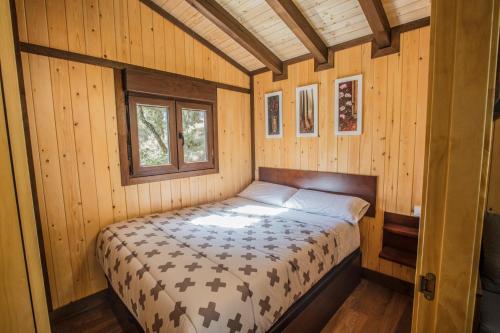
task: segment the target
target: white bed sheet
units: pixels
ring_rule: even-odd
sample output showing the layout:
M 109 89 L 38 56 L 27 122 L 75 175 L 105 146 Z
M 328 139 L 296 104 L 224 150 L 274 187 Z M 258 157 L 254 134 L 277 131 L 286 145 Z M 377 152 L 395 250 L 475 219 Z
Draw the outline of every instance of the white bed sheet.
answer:
M 247 212 L 255 215 L 270 216 L 276 216 L 322 227 L 334 228 L 338 233 L 339 242 L 338 246 L 339 254 L 339 261 L 341 261 L 350 254 L 360 247 L 360 233 L 358 224 L 353 225 L 343 220 L 327 216 L 315 214 L 287 208 L 263 203 L 239 197 L 235 197 L 223 201 L 242 208 L 237 212 Z

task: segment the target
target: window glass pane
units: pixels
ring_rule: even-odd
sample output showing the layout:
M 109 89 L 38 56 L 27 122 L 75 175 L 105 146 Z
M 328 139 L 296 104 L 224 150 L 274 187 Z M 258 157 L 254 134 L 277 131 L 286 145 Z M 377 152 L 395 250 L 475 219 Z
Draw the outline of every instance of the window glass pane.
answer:
M 169 120 L 168 107 L 164 106 L 158 106 L 141 104 L 137 104 L 137 116 L 140 165 L 143 166 L 155 166 L 171 164 L 169 138 Z
M 207 145 L 206 118 L 207 116 L 205 111 L 186 108 L 182 108 L 182 123 L 184 140 L 184 144 L 183 148 L 184 152 L 184 162 L 189 163 L 204 162 L 208 161 Z

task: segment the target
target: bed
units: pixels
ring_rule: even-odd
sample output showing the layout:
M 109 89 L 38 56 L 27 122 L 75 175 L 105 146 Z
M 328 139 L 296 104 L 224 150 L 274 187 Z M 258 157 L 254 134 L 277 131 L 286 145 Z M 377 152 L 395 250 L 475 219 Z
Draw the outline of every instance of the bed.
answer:
M 285 208 L 238 197 L 227 200 L 134 219 L 109 225 L 98 235 L 97 256 L 103 268 L 111 288 L 145 332 L 271 332 L 318 331 L 357 284 L 360 278 L 359 227 L 339 219 Z M 376 177 L 281 169 L 260 168 L 259 179 L 267 182 L 361 197 L 372 204 L 366 215 L 374 214 Z

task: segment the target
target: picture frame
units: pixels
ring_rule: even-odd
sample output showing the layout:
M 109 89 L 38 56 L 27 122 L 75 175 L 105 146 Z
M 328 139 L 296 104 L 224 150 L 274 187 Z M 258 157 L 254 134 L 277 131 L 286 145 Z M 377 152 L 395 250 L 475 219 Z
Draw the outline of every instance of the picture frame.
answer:
M 277 92 L 266 93 L 264 97 L 265 123 L 265 137 L 269 139 L 276 138 L 282 138 L 283 134 L 283 122 L 282 99 L 282 91 L 275 91 Z
M 311 84 L 311 85 L 296 87 L 296 137 L 318 137 L 318 84 Z
M 361 135 L 362 131 L 362 108 L 363 110 L 362 101 L 363 87 L 362 74 L 341 78 L 335 80 L 334 91 L 334 119 L 335 135 L 342 136 L 352 136 Z

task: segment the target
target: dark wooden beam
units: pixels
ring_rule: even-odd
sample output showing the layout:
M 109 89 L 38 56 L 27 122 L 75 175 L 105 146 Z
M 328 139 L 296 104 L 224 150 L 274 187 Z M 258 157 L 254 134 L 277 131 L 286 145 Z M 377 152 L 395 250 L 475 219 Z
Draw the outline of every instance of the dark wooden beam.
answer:
M 391 28 L 381 1 L 382 0 L 359 0 L 359 3 L 363 11 L 372 31 L 375 42 L 379 49 L 387 47 L 391 45 Z
M 190 4 L 243 47 L 246 49 L 258 59 L 276 75 L 283 75 L 283 65 L 282 61 L 250 32 L 218 3 L 214 0 L 185 0 Z
M 399 52 L 399 38 L 401 33 L 421 28 L 430 25 L 430 17 L 424 17 L 424 18 L 409 22 L 392 28 L 391 31 L 391 35 L 396 37 L 393 43 L 395 47 L 388 47 L 381 50 L 374 48 L 372 51 L 372 57 L 377 57 Z M 338 44 L 329 47 L 329 52 L 334 54 L 336 52 L 373 41 L 373 34 L 370 34 Z M 313 55 L 310 53 L 308 54 L 301 55 L 283 62 L 285 68 L 290 65 L 313 58 Z M 249 72 L 252 77 L 259 74 L 264 73 L 269 70 L 265 67 Z
M 375 39 L 372 39 L 372 58 L 376 58 L 400 52 L 400 37 L 402 33 L 412 30 L 417 29 L 430 24 L 430 17 L 426 17 L 424 18 L 413 21 L 397 26 L 391 28 L 390 32 L 391 38 L 391 42 L 389 46 L 381 48 L 377 43 Z
M 283 21 L 310 52 L 313 56 L 317 64 L 320 65 L 328 63 L 331 58 L 328 53 L 328 48 L 302 13 L 299 8 L 295 5 L 293 1 L 287 0 L 266 0 L 269 5 Z
M 255 108 L 254 91 L 255 93 L 254 84 L 254 77 L 250 77 L 250 127 L 251 133 L 250 131 L 251 145 L 251 163 L 252 181 L 256 180 L 255 175 L 256 175 L 255 164 L 256 147 L 255 142 L 255 118 L 254 120 L 255 112 Z
M 359 45 L 371 42 L 373 35 L 372 34 L 364 36 L 343 43 L 337 44 L 329 48 L 329 53 L 333 57 L 334 53 L 338 51 Z M 313 55 L 310 53 L 302 55 L 283 61 L 284 69 L 291 65 L 304 61 L 308 60 L 313 59 Z M 268 71 L 267 67 L 263 67 L 250 72 L 251 77 Z
M 187 79 L 199 82 L 210 84 L 219 88 L 243 93 L 250 94 L 250 89 L 238 86 L 192 77 L 175 73 L 168 72 L 125 63 L 102 58 L 71 52 L 39 45 L 22 42 L 19 42 L 19 48 L 21 52 L 23 52 L 61 59 L 95 65 L 103 67 L 106 67 L 118 69 L 132 69 L 155 73 L 161 73 L 173 79 Z
M 213 52 L 221 57 L 240 70 L 249 76 L 249 71 L 235 60 L 230 57 L 225 53 L 216 47 L 205 39 L 169 13 L 161 7 L 151 0 L 139 0 L 155 12 L 178 27 L 186 33 L 208 48 Z

